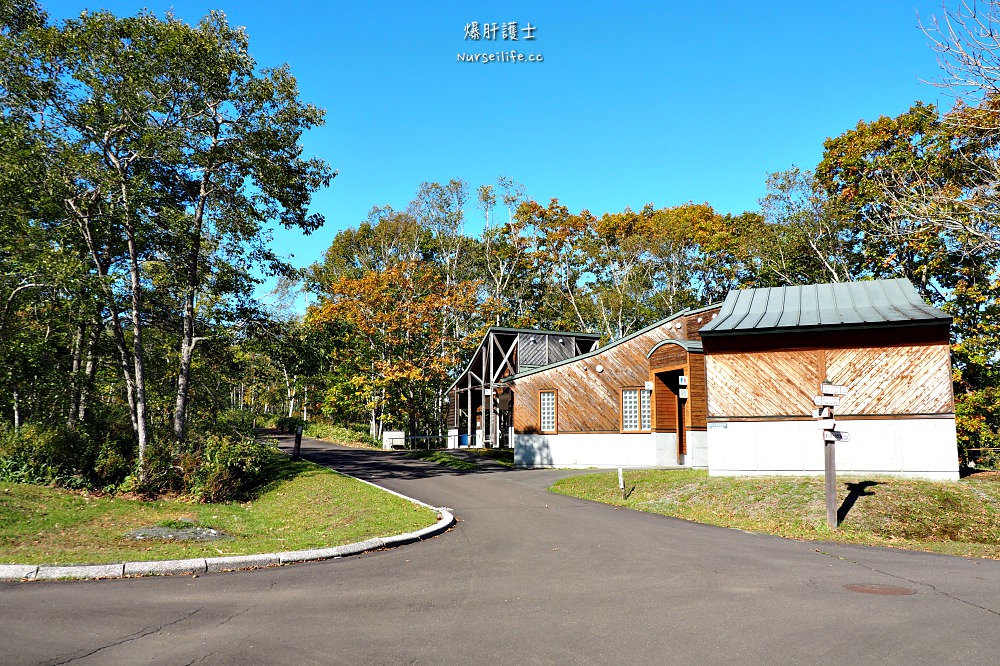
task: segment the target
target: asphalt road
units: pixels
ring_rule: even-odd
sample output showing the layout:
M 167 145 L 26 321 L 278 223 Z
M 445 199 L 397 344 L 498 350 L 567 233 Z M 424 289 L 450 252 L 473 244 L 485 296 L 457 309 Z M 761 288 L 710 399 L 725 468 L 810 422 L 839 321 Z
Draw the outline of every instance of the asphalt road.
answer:
M 246 572 L 105 581 L 0 583 L 0 664 L 398 664 L 857 663 L 1000 663 L 1000 562 L 787 540 L 688 523 L 550 494 L 543 489 L 566 471 L 501 471 L 462 472 L 390 454 L 338 449 L 305 440 L 303 455 L 437 506 L 450 506 L 460 521 L 452 531 L 428 541 L 345 559 Z

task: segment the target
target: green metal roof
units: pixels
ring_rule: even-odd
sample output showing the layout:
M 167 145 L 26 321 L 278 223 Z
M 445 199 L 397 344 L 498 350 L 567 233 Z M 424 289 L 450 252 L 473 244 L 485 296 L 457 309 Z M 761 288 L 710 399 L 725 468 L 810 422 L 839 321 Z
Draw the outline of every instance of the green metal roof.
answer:
M 566 336 L 569 336 L 594 339 L 602 337 L 600 333 L 591 333 L 571 331 L 557 331 L 537 329 L 529 329 L 513 328 L 494 326 L 490 326 L 487 332 L 502 333 L 517 333 Z
M 926 304 L 908 279 L 894 279 L 739 290 L 729 292 L 717 317 L 699 330 L 700 335 L 711 337 L 717 335 L 800 331 L 828 328 L 867 328 L 937 322 L 951 322 L 951 317 L 947 313 Z
M 681 347 L 687 352 L 702 353 L 703 351 L 703 346 L 700 341 L 690 340 L 667 339 L 659 342 L 650 349 L 646 356 L 649 358 L 661 347 L 665 345 L 672 344 Z

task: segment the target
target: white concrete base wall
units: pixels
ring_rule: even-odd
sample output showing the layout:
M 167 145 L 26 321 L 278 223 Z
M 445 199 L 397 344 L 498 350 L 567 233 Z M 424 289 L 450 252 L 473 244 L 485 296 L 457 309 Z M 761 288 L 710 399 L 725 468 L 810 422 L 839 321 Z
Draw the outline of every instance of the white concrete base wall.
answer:
M 708 469 L 709 464 L 708 443 L 708 434 L 704 431 L 689 431 L 686 433 L 687 441 L 687 453 L 685 464 L 690 467 L 697 469 Z
M 929 419 L 857 420 L 837 419 L 837 430 L 849 432 L 850 441 L 836 443 L 837 473 L 886 475 L 956 481 L 959 477 L 957 448 L 954 417 Z M 824 473 L 824 448 L 821 432 L 813 421 L 788 421 L 784 422 L 742 422 L 710 423 L 708 431 L 708 467 L 710 475 L 815 475 Z
M 662 433 L 620 434 L 603 434 L 514 435 L 514 451 L 515 467 L 601 468 L 630 467 L 666 467 L 678 465 L 676 434 Z

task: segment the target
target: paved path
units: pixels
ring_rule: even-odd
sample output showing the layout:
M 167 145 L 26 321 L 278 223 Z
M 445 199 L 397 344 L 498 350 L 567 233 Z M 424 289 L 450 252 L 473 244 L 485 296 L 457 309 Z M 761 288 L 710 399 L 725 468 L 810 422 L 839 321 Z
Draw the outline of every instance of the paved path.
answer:
M 449 534 L 400 548 L 339 560 L 248 572 L 107 581 L 0 583 L 0 663 L 134 664 L 139 663 L 423 664 L 822 663 L 996 663 L 1000 656 L 1000 562 L 785 540 L 693 524 L 549 494 L 544 490 L 562 471 L 491 471 L 464 473 L 394 455 L 339 449 L 305 440 L 303 455 L 434 505 L 451 507 L 460 521 Z M 846 589 L 851 584 L 913 591 L 905 596 L 866 595 Z

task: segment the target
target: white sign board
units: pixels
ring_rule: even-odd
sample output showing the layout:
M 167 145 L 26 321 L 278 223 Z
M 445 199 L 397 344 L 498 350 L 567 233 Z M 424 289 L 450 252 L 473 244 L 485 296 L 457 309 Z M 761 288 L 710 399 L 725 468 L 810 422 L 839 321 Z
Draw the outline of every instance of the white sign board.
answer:
M 687 388 L 680 388 L 679 391 L 679 398 L 686 399 L 689 397 Z
M 651 381 L 647 381 L 644 383 L 644 387 L 646 391 L 650 391 L 654 390 L 654 383 Z
M 825 395 L 821 396 L 814 396 L 814 404 L 817 406 L 826 406 L 835 407 L 840 405 L 840 398 L 836 396 L 830 396 Z
M 680 387 L 688 386 L 688 379 L 685 375 L 681 375 L 678 379 L 678 383 Z
M 836 428 L 836 423 L 834 419 L 823 419 L 815 422 L 817 427 L 824 430 L 832 430 Z
M 828 407 L 820 407 L 812 411 L 812 417 L 816 419 L 828 418 L 832 418 L 833 414 L 832 412 L 832 408 Z
M 847 386 L 830 384 L 822 384 L 822 391 L 824 395 L 831 395 L 838 396 L 845 395 L 849 392 Z
M 848 432 L 829 430 L 823 433 L 824 441 L 831 442 L 850 442 L 850 436 Z

